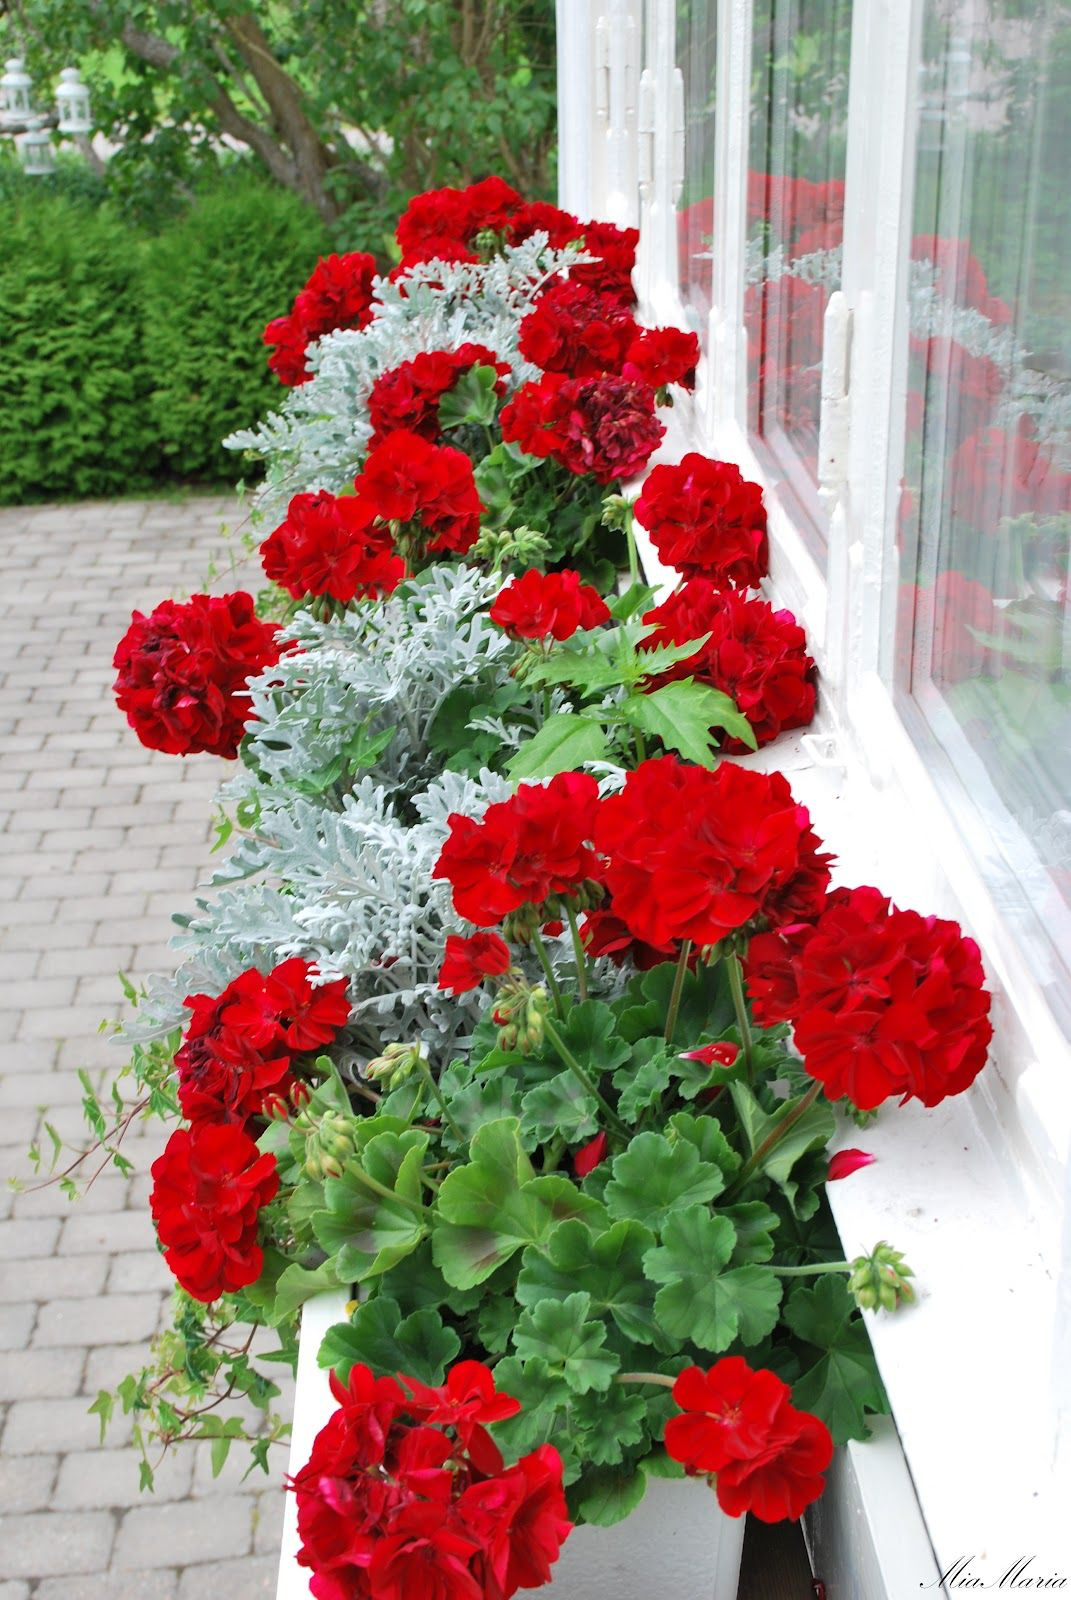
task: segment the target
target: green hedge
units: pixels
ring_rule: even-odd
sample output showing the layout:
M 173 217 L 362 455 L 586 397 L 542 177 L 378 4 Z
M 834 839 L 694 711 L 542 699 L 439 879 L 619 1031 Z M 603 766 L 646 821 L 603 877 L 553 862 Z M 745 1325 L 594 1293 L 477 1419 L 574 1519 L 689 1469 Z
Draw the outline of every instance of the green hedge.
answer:
M 221 186 L 150 238 L 110 211 L 44 189 L 6 194 L 0 210 L 0 503 L 134 493 L 162 481 L 236 478 L 243 465 L 219 445 L 223 435 L 261 415 L 280 391 L 267 366 L 261 333 L 268 318 L 286 309 L 328 241 L 318 221 L 293 195 L 241 178 Z
M 242 465 L 219 443 L 225 435 L 259 417 L 280 395 L 278 380 L 268 371 L 261 334 L 268 319 L 285 311 L 320 255 L 331 248 L 326 233 L 314 215 L 294 195 L 248 182 L 219 189 L 153 241 L 146 254 L 143 277 L 144 345 L 154 380 L 149 404 L 153 427 L 170 468 L 180 477 L 234 477 Z

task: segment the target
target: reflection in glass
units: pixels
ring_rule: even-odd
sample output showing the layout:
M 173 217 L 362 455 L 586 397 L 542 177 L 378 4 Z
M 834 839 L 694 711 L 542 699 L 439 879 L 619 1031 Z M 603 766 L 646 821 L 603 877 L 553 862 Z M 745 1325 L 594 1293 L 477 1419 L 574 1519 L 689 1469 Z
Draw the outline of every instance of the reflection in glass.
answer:
M 914 226 L 909 265 L 909 354 L 905 467 L 897 529 L 905 582 L 900 594 L 897 673 L 900 689 L 918 704 L 983 813 L 992 848 L 1059 945 L 1068 937 L 1071 896 L 1071 611 L 1068 588 L 1071 529 L 1071 214 L 1067 175 L 1071 152 L 1071 3 L 1067 0 L 928 0 L 924 31 Z
M 820 520 L 816 495 L 823 319 L 829 295 L 840 283 L 852 0 L 756 0 L 754 11 L 750 155 L 748 194 L 749 256 L 745 314 L 749 351 L 749 424 L 813 521 Z
M 712 297 L 712 250 L 714 221 L 715 109 L 717 0 L 679 0 L 676 7 L 677 45 L 676 59 L 684 78 L 685 136 L 685 173 L 678 214 L 679 269 L 682 298 L 693 313 L 696 330 L 705 333 Z

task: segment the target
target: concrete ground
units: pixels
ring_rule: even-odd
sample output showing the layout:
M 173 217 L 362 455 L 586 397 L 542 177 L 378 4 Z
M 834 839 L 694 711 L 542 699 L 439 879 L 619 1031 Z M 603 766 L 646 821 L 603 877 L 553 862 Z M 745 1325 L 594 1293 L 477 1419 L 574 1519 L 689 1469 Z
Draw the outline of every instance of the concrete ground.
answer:
M 188 908 L 209 860 L 213 790 L 229 764 L 206 757 L 182 759 L 143 750 L 113 703 L 111 657 L 133 611 L 198 588 L 227 548 L 220 526 L 239 520 L 235 502 L 218 497 L 0 510 L 0 1037 L 0 1179 L 31 1176 L 26 1152 L 48 1106 L 51 1123 L 72 1140 L 84 1133 L 78 1068 L 97 1074 L 123 1060 L 119 1048 L 97 1034 L 99 1023 L 123 1010 L 118 970 L 137 978 L 172 964 L 167 944 L 170 913 Z M 187 1445 L 157 1473 L 156 1493 L 142 1495 L 128 1429 L 118 1418 L 100 1444 L 98 1420 L 86 1410 L 98 1391 L 140 1366 L 155 1328 L 166 1322 L 169 1275 L 156 1251 L 147 1202 L 149 1165 L 162 1146 L 161 1123 L 137 1124 L 123 1145 L 137 1169 L 132 1180 L 103 1175 L 85 1200 L 71 1205 L 55 1187 L 18 1195 L 0 1188 L 0 1600 L 246 1600 L 274 1594 L 286 1451 L 280 1448 L 271 1480 L 258 1473 L 242 1484 L 242 1453 L 213 1481 L 205 1445 Z

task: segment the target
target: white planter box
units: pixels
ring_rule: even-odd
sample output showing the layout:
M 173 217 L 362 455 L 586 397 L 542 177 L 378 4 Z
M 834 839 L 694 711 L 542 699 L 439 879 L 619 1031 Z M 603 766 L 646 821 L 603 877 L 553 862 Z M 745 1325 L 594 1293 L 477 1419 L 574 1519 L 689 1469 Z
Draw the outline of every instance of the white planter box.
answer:
M 706 1483 L 651 1479 L 644 1500 L 628 1519 L 612 1528 L 580 1527 L 570 1536 L 555 1567 L 553 1581 L 538 1592 L 557 1600 L 696 1600 L 736 1600 L 745 1520 L 725 1517 Z M 302 1318 L 289 1471 L 293 1475 L 307 1463 L 315 1437 L 336 1408 L 325 1373 L 315 1359 L 325 1332 L 335 1322 L 345 1319 L 346 1291 L 318 1295 L 306 1304 Z M 287 1494 L 276 1600 L 308 1600 L 310 1573 L 296 1563 L 298 1540 L 295 1496 Z

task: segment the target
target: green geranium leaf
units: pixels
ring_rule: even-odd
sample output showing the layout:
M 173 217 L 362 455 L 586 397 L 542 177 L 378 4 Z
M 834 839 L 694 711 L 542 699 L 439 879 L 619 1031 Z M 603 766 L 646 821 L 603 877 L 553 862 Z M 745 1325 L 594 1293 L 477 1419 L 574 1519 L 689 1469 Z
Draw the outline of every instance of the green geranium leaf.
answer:
M 656 1243 L 654 1234 L 636 1221 L 620 1221 L 598 1234 L 579 1220 L 560 1223 L 540 1246 L 526 1249 L 516 1288 L 516 1299 L 526 1307 L 547 1299 L 567 1299 L 581 1283 L 590 1298 L 592 1315 L 609 1314 L 624 1336 L 640 1344 L 662 1344 L 662 1338 L 654 1314 L 654 1293 L 643 1274 L 643 1254 Z M 667 1354 L 674 1346 L 666 1345 Z
M 483 1349 L 492 1354 L 501 1354 L 507 1350 L 517 1321 L 517 1305 L 511 1294 L 485 1297 L 481 1302 L 478 1314 L 478 1336 Z
M 646 1476 L 640 1468 L 631 1471 L 597 1466 L 594 1470 L 584 1472 L 581 1482 L 571 1498 L 584 1522 L 600 1526 L 611 1526 L 625 1519 L 642 1501 L 646 1488 Z
M 585 1291 L 577 1291 L 565 1298 L 543 1300 L 525 1310 L 520 1317 L 513 1335 L 515 1347 L 522 1360 L 537 1357 L 546 1361 L 551 1372 L 560 1375 L 575 1393 L 582 1394 L 591 1390 L 606 1391 L 619 1367 L 619 1356 L 605 1348 L 606 1328 L 602 1321 L 589 1320 L 590 1298 Z
M 593 1465 L 617 1465 L 646 1442 L 649 1435 L 647 1401 L 641 1390 L 612 1382 L 604 1393 L 594 1390 L 582 1395 L 575 1395 L 570 1406 L 570 1418 L 577 1435 L 582 1460 Z
M 465 372 L 443 396 L 439 403 L 438 412 L 440 429 L 446 431 L 468 423 L 489 427 L 495 420 L 498 398 L 495 392 L 498 375 L 494 367 L 479 364 Z
M 726 1180 L 732 1177 L 741 1166 L 741 1158 L 730 1146 L 717 1119 L 709 1116 L 699 1116 L 684 1112 L 678 1112 L 671 1117 L 668 1124 L 670 1140 L 679 1139 L 686 1142 L 696 1149 L 702 1160 L 717 1166 Z
M 659 1039 L 643 1039 L 633 1047 L 631 1059 L 614 1073 L 614 1085 L 619 1090 L 618 1113 L 625 1121 L 631 1123 L 638 1121 L 643 1111 L 657 1104 L 670 1084 L 671 1060 Z
M 888 1403 L 864 1323 L 843 1278 L 829 1273 L 812 1288 L 795 1288 L 786 1302 L 782 1320 L 808 1348 L 802 1354 L 802 1374 L 793 1384 L 793 1403 L 823 1419 L 838 1444 L 871 1436 L 866 1414 L 886 1414 Z
M 723 1209 L 718 1214 L 730 1220 L 736 1232 L 736 1241 L 731 1258 L 732 1266 L 765 1262 L 771 1259 L 774 1252 L 773 1232 L 777 1229 L 779 1221 L 778 1214 L 761 1201 L 742 1202 Z
M 711 1200 L 725 1187 L 725 1181 L 720 1167 L 702 1160 L 693 1144 L 680 1140 L 673 1144 L 663 1135 L 646 1132 L 635 1137 L 624 1152 L 615 1158 L 612 1168 L 614 1176 L 605 1189 L 606 1204 L 613 1218 L 635 1220 L 658 1231 L 670 1216 L 680 1208 Z
M 334 1324 L 326 1333 L 317 1357 L 320 1367 L 334 1369 L 345 1382 L 354 1363 L 363 1363 L 379 1376 L 408 1374 L 430 1384 L 443 1382 L 446 1369 L 457 1357 L 461 1348 L 460 1340 L 454 1330 L 445 1326 L 437 1312 L 429 1308 L 416 1311 L 401 1320 L 398 1303 L 386 1295 L 379 1295 L 358 1306 L 349 1322 Z
M 451 1171 L 442 1184 L 437 1200 L 437 1216 L 433 1234 L 433 1259 L 449 1283 L 464 1290 L 483 1281 L 519 1249 L 542 1238 L 556 1223 L 571 1217 L 605 1217 L 602 1206 L 561 1175 L 536 1176 L 522 1144 L 518 1120 L 507 1118 L 482 1126 L 471 1141 L 472 1161 Z
M 685 977 L 672 1044 L 677 1049 L 692 1049 L 701 1038 L 721 1036 L 731 1025 L 734 1013 L 725 964 L 719 962 L 697 973 L 688 972 Z M 660 1036 L 665 1023 L 676 972 L 676 963 L 662 963 L 633 980 L 625 1000 L 618 1002 L 620 1035 L 631 1042 L 650 1036 Z
M 679 751 L 686 759 L 710 768 L 717 761 L 712 734 L 714 728 L 721 728 L 753 749 L 757 746 L 755 736 L 748 721 L 737 709 L 731 698 L 713 687 L 689 679 L 670 683 L 649 693 L 632 695 L 617 708 L 630 724 L 659 739 L 666 748 Z
M 448 1074 L 443 1075 L 440 1085 L 452 1119 L 468 1144 L 480 1127 L 489 1122 L 519 1115 L 520 1110 L 515 1080 L 503 1066 L 480 1071 L 479 1076 L 454 1087 L 458 1077 L 451 1080 Z M 444 1126 L 442 1136 L 449 1149 L 458 1149 L 456 1137 L 448 1126 Z
M 270 1320 L 275 1324 L 289 1317 L 310 1298 L 331 1288 L 337 1288 L 341 1282 L 349 1281 L 339 1279 L 333 1262 L 328 1261 L 314 1269 L 307 1269 L 295 1262 L 285 1268 L 276 1281 L 273 1307 Z
M 832 1106 L 820 1099 L 776 1142 L 762 1162 L 759 1170 L 787 1192 L 793 1169 L 805 1154 L 813 1149 L 824 1150 L 835 1132 L 835 1116 Z M 771 1114 L 765 1113 L 749 1087 L 741 1082 L 732 1082 L 729 1088 L 751 1154 L 790 1117 L 799 1103 L 798 1096 L 785 1101 Z
M 572 1006 L 565 1018 L 563 1036 L 572 1053 L 577 1057 L 594 1080 L 604 1073 L 611 1073 L 630 1056 L 630 1046 L 617 1032 L 617 1020 L 611 1007 L 599 1000 L 589 1000 Z
M 586 762 L 610 760 L 609 742 L 602 726 L 592 718 L 566 713 L 560 713 L 548 719 L 538 733 L 520 748 L 507 767 L 508 775 L 515 780 L 549 777 L 562 772 L 578 769 Z
M 336 1268 L 340 1281 L 363 1281 L 391 1269 L 427 1235 L 429 1220 L 421 1205 L 421 1170 L 428 1143 L 428 1134 L 404 1127 L 400 1132 L 389 1130 L 364 1136 L 362 1148 L 342 1177 L 324 1181 L 325 1210 L 312 1215 L 312 1226 L 322 1248 L 336 1254 Z M 374 1189 L 362 1179 L 362 1173 L 378 1186 Z M 388 1119 L 375 1118 L 377 1125 Z
M 598 1129 L 598 1104 L 594 1097 L 586 1092 L 572 1072 L 566 1070 L 529 1090 L 521 1101 L 521 1129 L 526 1138 L 539 1142 L 559 1135 L 571 1143 L 591 1138 Z
M 644 1269 L 648 1277 L 664 1286 L 655 1297 L 655 1312 L 667 1334 L 714 1352 L 723 1351 L 738 1338 L 745 1344 L 759 1343 L 776 1326 L 782 1285 L 773 1272 L 756 1265 L 727 1269 L 735 1243 L 735 1231 L 727 1217 L 711 1215 L 703 1206 L 691 1206 L 674 1214 L 663 1227 L 662 1245 L 645 1253 Z
M 508 1462 L 547 1443 L 554 1445 L 562 1458 L 564 1483 L 575 1481 L 581 1469 L 576 1437 L 571 1425 L 571 1409 L 577 1397 L 560 1373 L 554 1372 L 544 1358 L 534 1357 L 523 1361 L 515 1356 L 506 1356 L 495 1364 L 494 1375 L 498 1391 L 512 1396 L 521 1403 L 522 1409 L 516 1416 L 493 1426 L 492 1433 Z

